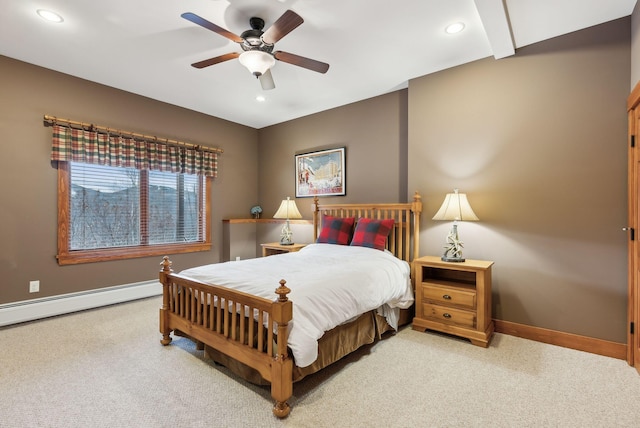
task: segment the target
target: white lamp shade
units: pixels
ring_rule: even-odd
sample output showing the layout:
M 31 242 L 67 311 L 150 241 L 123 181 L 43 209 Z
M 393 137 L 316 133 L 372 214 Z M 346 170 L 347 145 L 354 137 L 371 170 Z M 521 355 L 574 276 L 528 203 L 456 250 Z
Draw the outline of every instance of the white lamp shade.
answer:
M 274 215 L 274 218 L 285 219 L 298 219 L 303 218 L 297 207 L 295 201 L 287 197 L 287 199 L 282 201 L 280 206 L 277 211 Z
M 275 58 L 269 53 L 257 50 L 245 51 L 239 57 L 239 62 L 249 70 L 254 76 L 261 76 L 275 64 Z
M 447 194 L 442 205 L 433 218 L 433 220 L 478 221 L 479 219 L 472 209 L 467 199 L 466 194 L 458 193 L 458 189 L 454 189 L 454 193 Z

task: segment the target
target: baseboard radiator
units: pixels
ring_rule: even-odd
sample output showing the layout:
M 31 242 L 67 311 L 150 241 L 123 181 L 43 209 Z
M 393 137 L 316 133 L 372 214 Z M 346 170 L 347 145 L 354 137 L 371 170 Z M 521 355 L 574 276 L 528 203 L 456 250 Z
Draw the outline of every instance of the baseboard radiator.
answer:
M 23 301 L 0 305 L 0 327 L 80 311 L 150 297 L 162 295 L 162 285 L 156 280 L 148 281 L 67 294 Z

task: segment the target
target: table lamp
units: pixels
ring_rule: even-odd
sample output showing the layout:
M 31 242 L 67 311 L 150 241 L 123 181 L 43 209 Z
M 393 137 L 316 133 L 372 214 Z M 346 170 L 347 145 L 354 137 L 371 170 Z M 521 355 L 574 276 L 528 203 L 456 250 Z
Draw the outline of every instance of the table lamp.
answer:
M 479 219 L 473 211 L 467 199 L 467 194 L 459 193 L 458 189 L 454 189 L 454 193 L 447 194 L 442 205 L 432 220 L 442 220 L 453 221 L 452 227 L 445 241 L 445 250 L 441 260 L 449 262 L 464 262 L 465 260 L 462 256 L 463 243 L 459 238 L 457 228 L 457 221 L 478 221 Z
M 286 220 L 285 224 L 282 229 L 281 234 L 281 238 L 280 245 L 291 245 L 295 242 L 292 241 L 292 232 L 290 228 L 289 220 L 303 218 L 299 211 L 294 201 L 287 197 L 287 199 L 282 201 L 280 206 L 274 216 L 274 218 L 279 219 L 285 218 Z

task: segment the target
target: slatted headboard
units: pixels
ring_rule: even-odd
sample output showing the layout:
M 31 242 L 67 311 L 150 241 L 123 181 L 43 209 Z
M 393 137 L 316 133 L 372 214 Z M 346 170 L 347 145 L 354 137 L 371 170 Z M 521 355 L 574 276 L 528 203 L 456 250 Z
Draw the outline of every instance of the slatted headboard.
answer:
M 397 257 L 410 263 L 419 256 L 420 216 L 422 209 L 421 196 L 416 192 L 411 203 L 402 203 L 360 204 L 320 204 L 318 196 L 314 197 L 313 211 L 314 231 L 314 243 L 319 234 L 322 226 L 322 216 L 327 215 L 335 217 L 355 217 L 356 221 L 360 218 L 385 219 L 395 219 L 395 224 L 387 241 L 386 248 Z

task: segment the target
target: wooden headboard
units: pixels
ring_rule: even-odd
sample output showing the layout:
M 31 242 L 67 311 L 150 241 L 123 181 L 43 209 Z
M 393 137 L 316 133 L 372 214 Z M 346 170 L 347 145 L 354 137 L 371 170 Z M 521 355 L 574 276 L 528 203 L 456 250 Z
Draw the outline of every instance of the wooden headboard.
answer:
M 356 221 L 360 218 L 385 219 L 395 219 L 395 224 L 387 241 L 386 248 L 397 257 L 410 263 L 419 256 L 420 216 L 422 209 L 421 196 L 416 192 L 411 203 L 353 204 L 320 204 L 318 196 L 314 197 L 313 212 L 313 220 L 314 242 L 316 241 L 322 226 L 322 216 L 327 215 L 335 217 L 355 217 Z

